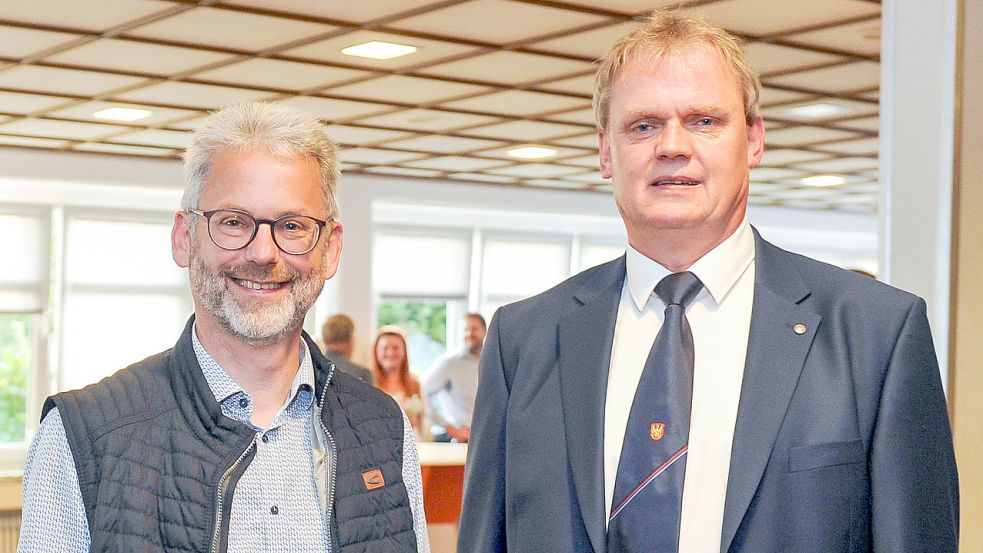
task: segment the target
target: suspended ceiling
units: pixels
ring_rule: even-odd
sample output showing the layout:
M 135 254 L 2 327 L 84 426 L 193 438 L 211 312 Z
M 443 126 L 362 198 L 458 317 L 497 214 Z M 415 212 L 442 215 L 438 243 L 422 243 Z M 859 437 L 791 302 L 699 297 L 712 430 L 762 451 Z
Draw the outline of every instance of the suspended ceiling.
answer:
M 597 171 L 597 143 L 590 98 L 595 60 L 652 8 L 671 5 L 705 17 L 746 39 L 748 56 L 762 76 L 767 148 L 762 166 L 752 171 L 751 203 L 805 208 L 873 212 L 877 203 L 880 2 L 864 0 L 703 0 L 689 2 L 621 0 L 188 0 L 5 0 L 0 7 L 0 146 L 177 158 L 208 111 L 237 101 L 268 100 L 294 105 L 322 117 L 340 148 L 344 172 L 523 186 L 609 191 L 611 186 Z M 386 61 L 343 55 L 340 49 L 374 40 L 417 46 L 415 53 Z M 134 122 L 103 121 L 92 114 L 114 105 L 152 110 L 152 116 Z M 527 145 L 549 146 L 557 151 L 551 158 L 525 162 L 509 156 L 508 150 Z M 834 174 L 844 183 L 826 187 L 806 186 L 803 177 Z

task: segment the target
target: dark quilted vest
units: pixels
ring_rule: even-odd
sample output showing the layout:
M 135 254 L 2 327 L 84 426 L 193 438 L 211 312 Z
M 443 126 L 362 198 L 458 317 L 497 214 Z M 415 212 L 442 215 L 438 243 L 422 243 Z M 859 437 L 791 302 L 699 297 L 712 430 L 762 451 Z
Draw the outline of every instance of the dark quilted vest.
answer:
M 190 320 L 176 347 L 131 366 L 94 385 L 49 397 L 41 415 L 58 406 L 76 465 L 92 541 L 91 551 L 138 552 L 146 551 L 209 552 L 215 521 L 218 481 L 254 439 L 254 431 L 224 416 L 210 391 L 192 349 Z M 408 496 L 402 478 L 403 417 L 394 402 L 384 394 L 343 373 L 332 375 L 331 365 L 305 333 L 315 367 L 317 399 L 323 398 L 322 421 L 335 440 L 337 471 L 330 531 L 332 551 L 351 553 L 416 552 L 416 541 Z M 386 486 L 368 491 L 362 477 L 362 472 L 381 468 Z

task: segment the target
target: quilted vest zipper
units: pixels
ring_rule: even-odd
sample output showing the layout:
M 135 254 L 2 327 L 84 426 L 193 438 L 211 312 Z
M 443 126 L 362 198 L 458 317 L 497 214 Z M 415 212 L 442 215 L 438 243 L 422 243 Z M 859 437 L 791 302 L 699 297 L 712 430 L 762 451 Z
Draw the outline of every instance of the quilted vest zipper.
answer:
M 255 437 L 235 462 L 223 473 L 216 491 L 216 504 L 215 521 L 211 549 L 211 553 L 219 553 L 219 543 L 221 534 L 223 518 L 223 509 L 229 481 L 232 475 L 242 462 L 256 446 L 256 441 Z
M 331 461 L 330 478 L 327 491 L 328 495 L 327 502 L 327 507 L 325 515 L 325 523 L 328 536 L 328 544 L 327 553 L 331 553 L 333 546 L 331 530 L 331 516 L 333 512 L 335 485 L 338 461 L 337 454 L 337 446 L 332 434 L 326 427 L 323 422 L 322 413 L 327 390 L 335 369 L 335 365 L 331 363 L 329 368 L 329 372 L 320 398 L 317 416 L 318 422 L 328 439 L 331 447 Z

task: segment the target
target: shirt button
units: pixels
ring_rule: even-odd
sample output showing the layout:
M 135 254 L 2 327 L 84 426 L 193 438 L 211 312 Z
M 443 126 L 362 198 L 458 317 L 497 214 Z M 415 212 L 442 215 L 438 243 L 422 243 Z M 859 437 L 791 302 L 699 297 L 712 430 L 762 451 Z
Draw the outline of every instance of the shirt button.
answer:
M 262 442 L 264 443 L 268 443 L 270 438 L 268 434 L 264 434 L 261 438 Z
M 279 511 L 278 507 L 275 505 L 270 508 L 271 515 L 277 515 Z
M 248 399 L 246 398 L 241 398 L 239 401 L 239 406 L 244 409 L 248 407 L 249 403 Z

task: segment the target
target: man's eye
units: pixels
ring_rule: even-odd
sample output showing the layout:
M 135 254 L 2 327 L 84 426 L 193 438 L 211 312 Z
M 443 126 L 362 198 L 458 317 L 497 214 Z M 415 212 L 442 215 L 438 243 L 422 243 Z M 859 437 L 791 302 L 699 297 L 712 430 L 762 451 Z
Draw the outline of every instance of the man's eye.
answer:
M 653 130 L 654 126 L 650 124 L 646 123 L 642 123 L 634 126 L 634 130 L 637 132 L 649 132 Z
M 226 219 L 221 222 L 221 225 L 234 228 L 243 225 L 242 221 L 238 219 Z
M 714 120 L 713 119 L 708 117 L 704 117 L 697 120 L 697 125 L 700 126 L 709 126 L 714 124 Z

